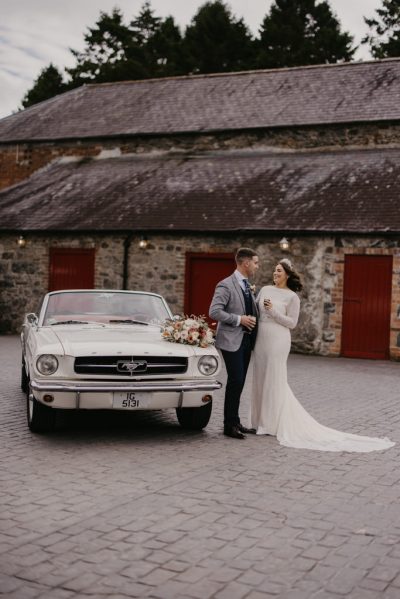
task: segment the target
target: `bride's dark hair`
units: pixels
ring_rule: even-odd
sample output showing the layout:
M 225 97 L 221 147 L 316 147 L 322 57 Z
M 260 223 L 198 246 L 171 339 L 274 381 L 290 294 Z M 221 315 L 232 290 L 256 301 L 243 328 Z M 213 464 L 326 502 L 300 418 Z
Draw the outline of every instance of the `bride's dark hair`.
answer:
M 297 272 L 293 267 L 292 263 L 288 259 L 284 258 L 278 262 L 283 267 L 285 271 L 288 276 L 287 285 L 289 289 L 296 292 L 301 291 L 303 288 L 300 278 L 299 274 Z

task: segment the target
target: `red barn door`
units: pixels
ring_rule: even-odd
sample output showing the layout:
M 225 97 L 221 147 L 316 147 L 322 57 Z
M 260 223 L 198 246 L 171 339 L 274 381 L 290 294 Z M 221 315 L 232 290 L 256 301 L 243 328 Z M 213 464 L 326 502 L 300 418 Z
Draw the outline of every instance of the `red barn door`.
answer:
M 94 287 L 94 275 L 95 253 L 95 249 L 90 249 L 50 248 L 49 292 L 62 289 L 90 289 Z
M 345 260 L 342 333 L 342 355 L 349 357 L 377 359 L 389 359 L 392 270 L 392 256 L 386 256 L 346 255 Z
M 213 254 L 201 253 L 188 253 L 186 256 L 185 299 L 185 314 L 204 315 L 208 316 L 209 307 L 213 296 L 216 284 L 221 280 L 232 274 L 236 267 L 234 258 L 232 254 L 218 253 Z

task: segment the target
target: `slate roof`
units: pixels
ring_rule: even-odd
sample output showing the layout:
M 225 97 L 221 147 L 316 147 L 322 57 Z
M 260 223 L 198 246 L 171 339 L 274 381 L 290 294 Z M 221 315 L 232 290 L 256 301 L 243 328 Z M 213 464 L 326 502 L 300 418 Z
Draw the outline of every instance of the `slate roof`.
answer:
M 375 149 L 371 150 L 346 150 L 331 152 L 292 152 L 280 153 L 254 151 L 209 153 L 201 156 L 157 155 L 138 156 L 134 155 L 112 158 L 58 161 L 36 172 L 29 179 L 0 192 L 0 230 L 27 231 L 180 231 L 194 232 L 215 231 L 223 232 L 243 230 L 252 231 L 331 232 L 400 232 L 400 149 Z
M 115 83 L 86 85 L 0 120 L 0 143 L 22 141 L 67 139 L 178 133 L 222 131 L 308 125 L 324 125 L 344 123 L 400 120 L 400 59 L 389 60 L 224 74 L 195 76 Z

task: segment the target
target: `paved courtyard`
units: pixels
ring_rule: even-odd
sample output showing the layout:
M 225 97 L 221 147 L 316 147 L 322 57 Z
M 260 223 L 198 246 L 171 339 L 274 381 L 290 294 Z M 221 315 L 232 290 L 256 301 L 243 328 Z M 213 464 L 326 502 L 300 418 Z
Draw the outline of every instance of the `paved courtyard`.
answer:
M 222 392 L 218 394 L 210 424 L 202 434 L 182 431 L 173 414 L 67 414 L 54 435 L 34 436 L 26 427 L 25 400 L 19 388 L 20 354 L 18 337 L 0 337 L 2 380 L 0 392 L 0 596 L 18 599 L 41 597 L 46 599 L 147 597 L 165 599 L 259 599 L 263 598 L 306 599 L 345 598 L 360 599 L 399 599 L 400 593 L 400 365 L 396 363 L 324 358 L 295 355 L 289 359 L 290 384 L 303 405 L 322 423 L 351 432 L 390 437 L 398 444 L 391 450 L 366 454 L 326 453 L 283 448 L 272 437 L 249 436 L 244 442 L 221 435 Z

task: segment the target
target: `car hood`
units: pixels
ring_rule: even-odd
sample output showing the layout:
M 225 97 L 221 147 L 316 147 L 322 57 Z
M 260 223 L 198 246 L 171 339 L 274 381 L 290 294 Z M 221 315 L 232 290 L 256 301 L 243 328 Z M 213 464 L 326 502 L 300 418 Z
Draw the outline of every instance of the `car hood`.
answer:
M 110 355 L 122 355 L 127 356 L 147 354 L 161 356 L 161 355 L 190 356 L 196 353 L 193 347 L 187 345 L 173 344 L 162 339 L 159 328 L 129 325 L 129 327 L 112 327 L 91 328 L 87 327 L 78 329 L 59 327 L 54 332 L 64 349 L 65 355 L 77 357 L 91 355 L 105 356 Z

